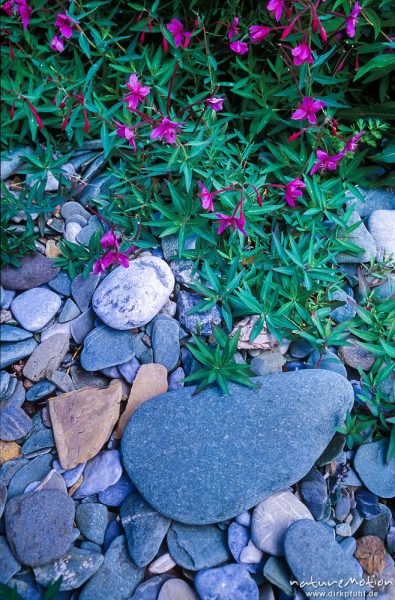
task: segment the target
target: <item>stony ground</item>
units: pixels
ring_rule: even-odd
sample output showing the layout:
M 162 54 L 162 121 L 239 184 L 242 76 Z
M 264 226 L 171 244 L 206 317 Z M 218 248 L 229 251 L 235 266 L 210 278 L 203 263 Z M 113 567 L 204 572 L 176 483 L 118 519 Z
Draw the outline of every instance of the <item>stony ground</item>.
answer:
M 159 247 L 134 259 L 127 270 L 121 267 L 106 276 L 71 277 L 52 265 L 60 238 L 86 245 L 100 223 L 85 210 L 86 192 L 60 206 L 56 215 L 49 215 L 44 237 L 37 244 L 37 252 L 22 259 L 20 268 L 3 267 L 1 295 L 1 341 L 0 503 L 0 582 L 16 588 L 23 599 L 39 600 L 50 583 L 62 577 L 59 599 L 104 600 L 268 600 L 304 597 L 293 581 L 310 582 L 303 592 L 314 590 L 314 583 L 355 579 L 347 591 L 368 590 L 359 579 L 369 580 L 381 600 L 395 597 L 395 568 L 390 553 L 395 551 L 395 528 L 389 502 L 395 495 L 395 460 L 386 465 L 387 441 L 365 444 L 355 452 L 345 450 L 345 437 L 334 430 L 342 423 L 358 389 L 357 366 L 369 371 L 375 357 L 357 346 L 345 346 L 320 358 L 305 340 L 264 343 L 265 348 L 246 349 L 241 341 L 237 361 L 248 361 L 258 377 L 256 389 L 233 385 L 229 397 L 211 388 L 195 396 L 182 380 L 199 366 L 185 345 L 192 333 L 211 335 L 213 325 L 222 322 L 218 307 L 206 313 L 189 314 L 198 299 L 188 286 L 193 277 L 191 261 L 177 261 L 177 237 L 164 238 Z M 394 194 L 372 193 L 357 207 L 355 219 L 365 219 L 354 235 L 369 257 L 378 250 L 390 253 L 393 243 Z M 358 295 L 357 262 L 345 257 L 343 266 L 350 283 L 336 298 L 345 303 L 334 311 L 333 319 L 340 323 L 354 314 L 347 298 Z M 393 278 L 382 285 L 382 297 L 395 297 Z M 7 163 L 2 178 L 10 178 L 21 162 Z M 100 177 L 91 181 L 93 193 L 106 183 Z M 339 591 L 341 584 L 335 583 L 330 589 Z M 23 227 L 24 215 L 19 216 L 19 227 Z

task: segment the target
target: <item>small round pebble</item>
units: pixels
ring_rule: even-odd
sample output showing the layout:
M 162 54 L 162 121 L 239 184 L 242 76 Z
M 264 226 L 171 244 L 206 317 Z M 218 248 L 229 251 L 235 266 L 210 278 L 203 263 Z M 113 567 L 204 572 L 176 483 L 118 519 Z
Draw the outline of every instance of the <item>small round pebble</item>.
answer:
M 199 600 L 196 594 L 190 586 L 184 581 L 180 579 L 171 579 L 165 582 L 160 591 L 158 598 L 158 600 Z

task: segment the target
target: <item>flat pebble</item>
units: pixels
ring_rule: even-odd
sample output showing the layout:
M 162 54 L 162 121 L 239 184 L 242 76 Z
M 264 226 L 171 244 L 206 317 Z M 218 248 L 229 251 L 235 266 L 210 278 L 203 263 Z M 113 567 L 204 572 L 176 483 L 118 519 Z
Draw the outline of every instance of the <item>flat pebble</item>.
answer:
M 227 536 L 226 531 L 221 531 L 216 525 L 194 526 L 173 522 L 167 534 L 167 541 L 169 552 L 177 564 L 189 570 L 196 571 L 207 568 L 214 567 L 226 562 L 230 557 L 227 541 Z
M 44 380 L 34 385 L 27 391 L 26 396 L 26 401 L 33 402 L 40 400 L 47 397 L 53 393 L 55 389 L 55 386 L 47 380 Z
M 29 331 L 34 332 L 41 330 L 57 313 L 61 305 L 60 297 L 53 291 L 43 288 L 33 288 L 17 296 L 13 301 L 11 305 L 11 310 L 14 316 L 23 328 Z
M 62 576 L 62 581 L 60 587 L 60 591 L 72 590 L 80 588 L 84 583 L 94 575 L 103 562 L 104 557 L 98 552 L 94 552 L 72 546 L 66 554 L 60 558 L 47 565 L 34 568 L 34 574 L 37 582 L 46 587 Z
M 15 342 L 27 339 L 33 337 L 33 333 L 12 325 L 4 324 L 0 324 L 0 338 L 2 342 Z
M 102 545 L 104 541 L 104 537 L 108 522 L 108 510 L 103 504 L 95 503 L 87 503 L 80 503 L 76 508 L 76 523 L 82 535 L 89 540 L 97 544 Z
M 217 600 L 254 600 L 258 600 L 259 596 L 259 590 L 257 585 L 248 572 L 244 565 L 232 564 L 222 567 L 200 571 L 196 576 L 195 581 L 195 586 L 200 598 L 206 600 L 213 598 Z
M 116 450 L 110 450 L 108 451 L 102 451 L 93 458 L 87 461 L 84 472 L 84 478 L 82 483 L 73 496 L 74 499 L 78 499 L 98 493 L 117 482 L 122 474 L 122 466 L 120 460 L 120 453 Z
M 92 330 L 85 339 L 84 346 L 81 356 L 81 364 L 84 369 L 88 371 L 95 371 L 130 361 L 135 356 L 134 339 L 134 334 L 130 331 L 119 331 L 103 325 Z
M 106 489 L 99 493 L 99 501 L 103 504 L 113 507 L 117 507 L 121 506 L 126 499 L 131 493 L 136 491 L 135 487 L 127 475 L 122 475 L 121 477 L 115 484 L 108 487 Z
M 76 303 L 78 307 L 82 312 L 86 310 L 91 303 L 92 297 L 95 290 L 100 281 L 100 277 L 92 274 L 88 274 L 87 278 L 82 276 L 84 275 L 80 274 L 73 279 L 71 286 L 71 291 L 73 298 Z

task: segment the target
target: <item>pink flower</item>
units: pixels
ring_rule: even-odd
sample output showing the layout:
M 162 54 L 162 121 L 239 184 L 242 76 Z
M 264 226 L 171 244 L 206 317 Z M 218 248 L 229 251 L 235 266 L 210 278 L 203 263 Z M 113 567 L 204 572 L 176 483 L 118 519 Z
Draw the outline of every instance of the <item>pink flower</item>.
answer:
M 338 163 L 344 155 L 344 152 L 336 155 L 330 156 L 325 152 L 321 150 L 317 150 L 316 154 L 317 162 L 310 171 L 310 175 L 312 175 L 320 169 L 321 171 L 328 170 L 333 171 L 337 169 Z
M 115 250 L 110 250 L 106 252 L 104 256 L 96 261 L 93 266 L 93 274 L 97 275 L 105 272 L 109 266 L 114 266 L 118 264 L 124 267 L 124 268 L 128 268 L 129 264 L 129 260 L 127 254 L 133 249 L 130 249 L 124 253 L 120 253 Z
M 314 100 L 314 98 L 304 97 L 302 103 L 299 104 L 299 108 L 292 114 L 291 118 L 294 120 L 303 120 L 307 119 L 310 124 L 316 124 L 317 122 L 315 113 L 322 109 L 322 108 L 326 106 L 325 102 L 317 100 Z
M 355 36 L 357 20 L 358 20 L 358 16 L 362 9 L 358 2 L 355 2 L 353 9 L 352 9 L 350 14 L 347 18 L 346 25 L 346 30 L 348 37 L 352 38 Z
M 221 235 L 226 228 L 230 227 L 234 233 L 238 229 L 243 235 L 247 236 L 247 233 L 244 228 L 245 222 L 245 217 L 242 209 L 241 208 L 239 217 L 235 217 L 235 211 L 231 217 L 227 215 L 219 213 L 215 213 L 219 219 L 219 223 L 218 234 Z
M 295 208 L 295 201 L 297 198 L 302 196 L 303 192 L 299 188 L 306 188 L 305 184 L 299 179 L 295 179 L 285 185 L 285 199 L 288 205 Z
M 236 41 L 235 42 L 231 42 L 229 45 L 232 51 L 240 55 L 247 53 L 249 48 L 247 42 Z
M 356 151 L 358 142 L 365 133 L 365 129 L 354 136 L 348 141 L 347 142 L 342 152 L 344 154 L 347 152 L 354 152 Z
M 14 12 L 14 8 L 15 2 L 12 0 L 10 0 L 1 5 L 1 9 L 9 16 L 12 16 Z
M 203 182 L 199 181 L 197 182 L 201 190 L 201 193 L 197 193 L 198 197 L 200 197 L 201 201 L 202 208 L 203 208 L 212 212 L 214 212 L 213 200 L 213 196 L 209 191 L 202 183 Z
M 238 22 L 239 22 L 239 18 L 237 17 L 235 17 L 232 23 L 229 28 L 228 33 L 228 38 L 230 41 L 234 37 L 239 33 Z
M 277 22 L 280 21 L 283 9 L 284 9 L 284 0 L 270 0 L 267 5 L 267 9 L 272 13 L 275 18 Z
M 304 42 L 292 49 L 292 54 L 294 58 L 294 65 L 300 65 L 304 63 L 308 63 L 310 64 L 315 62 L 312 56 L 310 47 Z
M 136 150 L 135 135 L 133 130 L 125 125 L 124 125 L 120 123 L 116 122 L 118 126 L 116 133 L 119 137 L 125 138 L 129 144 L 129 146 L 130 144 L 135 152 Z
M 215 111 L 218 111 L 223 109 L 223 103 L 225 99 L 223 98 L 218 98 L 212 97 L 205 100 L 205 103 L 209 106 Z
M 123 101 L 128 102 L 128 109 L 132 110 L 136 109 L 139 103 L 143 101 L 146 96 L 150 93 L 150 89 L 148 86 L 144 86 L 138 81 L 138 77 L 134 74 L 130 75 L 128 83 L 126 84 L 128 88 L 131 92 Z
M 258 43 L 262 41 L 270 32 L 271 28 L 265 26 L 255 25 L 249 27 L 250 38 L 252 43 Z
M 73 33 L 73 25 L 78 22 L 67 15 L 62 13 L 58 14 L 55 23 L 55 27 L 59 27 L 61 35 L 67 39 L 71 37 Z
M 20 15 L 24 30 L 26 30 L 29 23 L 32 11 L 32 8 L 27 4 L 26 0 L 17 0 L 17 11 Z
M 55 35 L 52 40 L 50 44 L 50 48 L 51 50 L 59 52 L 63 52 L 64 48 L 64 44 L 62 39 L 59 37 Z
M 100 240 L 100 244 L 103 250 L 104 249 L 111 247 L 117 249 L 119 248 L 119 243 L 113 230 L 112 229 L 108 231 L 107 231 L 104 235 Z
M 159 126 L 153 129 L 150 135 L 150 139 L 154 139 L 159 137 L 161 141 L 165 136 L 166 141 L 171 144 L 175 143 L 176 136 L 179 132 L 180 128 L 183 126 L 183 122 L 176 123 L 164 117 L 161 122 Z
M 185 31 L 183 24 L 177 19 L 173 18 L 170 23 L 166 25 L 167 29 L 169 30 L 172 35 L 176 47 L 178 47 L 182 44 L 185 49 L 188 45 L 190 40 L 191 34 L 190 32 Z

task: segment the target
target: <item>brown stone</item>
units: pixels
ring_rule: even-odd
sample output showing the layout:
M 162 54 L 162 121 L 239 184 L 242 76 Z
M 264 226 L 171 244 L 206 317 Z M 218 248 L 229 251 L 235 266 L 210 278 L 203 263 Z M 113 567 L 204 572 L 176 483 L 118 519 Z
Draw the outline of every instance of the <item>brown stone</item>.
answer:
M 1 466 L 8 461 L 17 458 L 21 456 L 21 448 L 16 442 L 12 441 L 6 441 L 0 440 L 0 466 Z
M 48 404 L 60 463 L 63 469 L 70 469 L 94 457 L 101 449 L 110 436 L 119 416 L 122 387 L 118 380 L 114 380 L 108 388 L 100 389 L 88 387 L 66 393 L 49 400 Z
M 368 535 L 370 536 L 363 536 L 357 540 L 357 548 L 354 554 L 355 557 L 359 562 L 366 573 L 370 575 L 380 575 L 384 568 L 386 560 L 386 554 L 385 547 L 381 539 L 376 536 Z
M 48 240 L 46 244 L 46 246 L 45 255 L 50 258 L 54 258 L 61 257 L 62 253 L 60 249 L 56 244 L 54 240 Z
M 168 387 L 167 376 L 167 370 L 164 366 L 159 364 L 150 363 L 148 364 L 143 364 L 140 368 L 133 383 L 125 410 L 120 419 L 115 435 L 116 438 L 120 438 L 124 431 L 129 420 L 138 407 L 146 401 L 167 391 Z
M 358 344 L 352 337 L 346 340 L 351 345 L 339 347 L 338 355 L 345 364 L 355 369 L 361 368 L 365 371 L 369 371 L 372 367 L 378 356 L 358 345 Z

